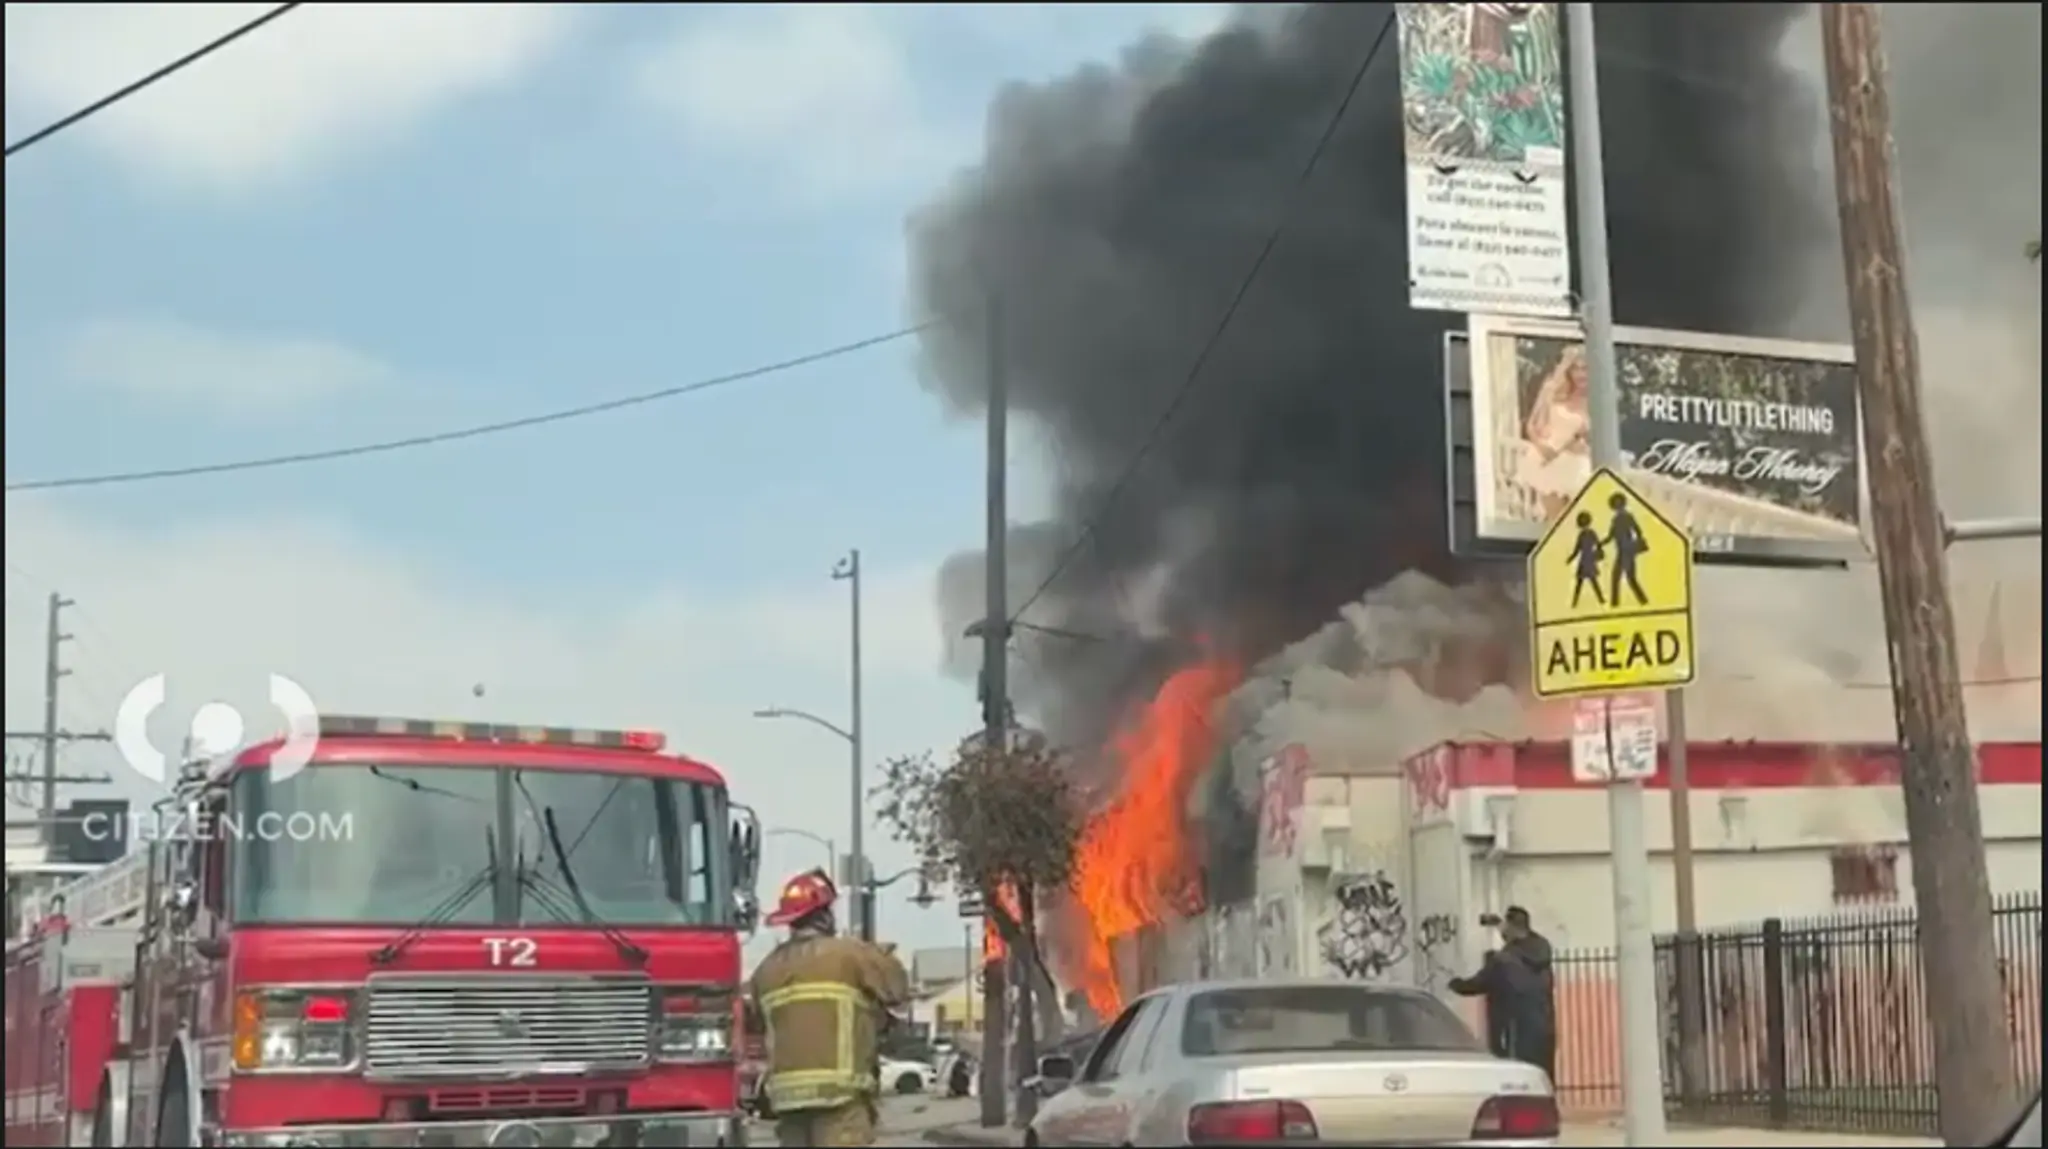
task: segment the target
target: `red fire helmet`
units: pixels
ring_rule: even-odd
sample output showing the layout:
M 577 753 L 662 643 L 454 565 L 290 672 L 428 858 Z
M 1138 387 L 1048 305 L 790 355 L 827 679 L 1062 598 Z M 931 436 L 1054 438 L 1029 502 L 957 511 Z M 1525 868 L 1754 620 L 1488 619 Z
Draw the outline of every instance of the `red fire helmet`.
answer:
M 766 919 L 768 925 L 775 927 L 785 926 L 819 911 L 830 909 L 837 901 L 837 888 L 828 875 L 821 870 L 814 869 L 791 878 L 782 888 L 777 907 Z

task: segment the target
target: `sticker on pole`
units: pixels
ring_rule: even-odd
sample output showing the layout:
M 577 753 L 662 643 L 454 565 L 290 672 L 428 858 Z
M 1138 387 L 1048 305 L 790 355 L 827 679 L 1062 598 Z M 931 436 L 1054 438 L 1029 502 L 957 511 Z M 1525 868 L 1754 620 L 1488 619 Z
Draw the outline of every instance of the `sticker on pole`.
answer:
M 1571 764 L 1574 780 L 1587 783 L 1648 780 L 1655 775 L 1658 762 L 1659 730 L 1655 695 L 1645 693 L 1580 697 L 1574 704 Z
M 1596 471 L 1536 544 L 1528 559 L 1533 692 L 1546 698 L 1685 685 L 1696 676 L 1692 603 L 1693 551 L 1687 534 L 1608 468 Z

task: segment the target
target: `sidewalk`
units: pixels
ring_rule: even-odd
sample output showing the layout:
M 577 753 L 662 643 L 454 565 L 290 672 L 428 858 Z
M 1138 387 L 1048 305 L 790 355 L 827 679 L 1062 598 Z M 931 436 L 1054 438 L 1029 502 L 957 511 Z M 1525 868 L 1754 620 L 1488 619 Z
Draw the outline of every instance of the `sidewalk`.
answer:
M 1663 1144 L 1668 1146 L 1769 1147 L 1941 1146 L 1941 1142 L 1922 1138 L 1820 1133 L 1792 1130 L 1702 1127 L 1674 1125 L 1669 1128 Z M 1563 1146 L 1627 1146 L 1619 1121 L 1602 1123 L 1567 1122 L 1558 1143 Z
M 1941 1142 L 1925 1139 L 1813 1133 L 1797 1131 L 1675 1126 L 1670 1129 L 1664 1145 L 1711 1147 L 1818 1147 L 1939 1146 Z M 988 1130 L 972 1124 L 925 1130 L 924 1140 L 936 1145 L 995 1147 L 1017 1146 L 1022 1140 L 1016 1130 Z M 1572 1123 L 1565 1125 L 1559 1142 L 1560 1146 L 1626 1146 L 1619 1123 Z

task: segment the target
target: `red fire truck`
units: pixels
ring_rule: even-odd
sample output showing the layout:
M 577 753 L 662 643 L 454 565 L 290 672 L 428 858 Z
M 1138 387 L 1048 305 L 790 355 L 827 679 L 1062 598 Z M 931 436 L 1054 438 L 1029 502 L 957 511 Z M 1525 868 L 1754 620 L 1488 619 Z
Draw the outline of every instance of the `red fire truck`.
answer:
M 631 1146 L 744 1144 L 736 1058 L 741 935 L 755 926 L 759 824 L 709 765 L 665 752 L 660 734 L 328 716 L 304 768 L 286 769 L 283 740 L 187 771 L 128 857 L 23 910 L 34 930 L 6 955 L 8 1145 L 184 1146 Z

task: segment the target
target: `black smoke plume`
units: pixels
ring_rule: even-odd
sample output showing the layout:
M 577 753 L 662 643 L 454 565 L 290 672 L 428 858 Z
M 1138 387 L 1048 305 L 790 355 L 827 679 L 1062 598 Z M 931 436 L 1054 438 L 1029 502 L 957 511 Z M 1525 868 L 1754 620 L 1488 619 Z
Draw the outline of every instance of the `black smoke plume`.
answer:
M 1058 476 L 1052 520 L 1012 532 L 1012 595 L 1028 595 L 1091 519 L 1094 536 L 1024 621 L 1100 636 L 1097 642 L 1025 631 L 1014 688 L 1019 707 L 1070 746 L 1099 745 L 1109 723 L 1199 642 L 1251 661 L 1329 621 L 1338 606 L 1406 567 L 1459 578 L 1445 546 L 1441 337 L 1453 318 L 1407 307 L 1397 35 L 1389 35 L 1310 184 L 1290 202 L 1300 170 L 1393 6 L 1361 3 L 1256 11 L 1196 46 L 1156 37 L 1054 83 L 1010 86 L 989 110 L 986 155 L 913 220 L 910 237 L 913 302 L 919 312 L 964 317 L 925 338 L 927 381 L 963 415 L 985 409 L 987 349 L 977 315 L 990 295 L 999 300 L 1012 406 Z M 1621 322 L 1704 331 L 1779 334 L 1804 279 L 1788 271 L 1831 220 L 1812 149 L 1820 109 L 1778 61 L 1778 42 L 1803 5 L 1601 4 L 1598 9 L 1612 259 Z M 1105 514 L 1105 495 L 1147 440 L 1276 221 L 1287 218 L 1286 234 L 1175 420 Z M 982 612 L 980 551 L 956 556 L 941 581 L 943 622 L 954 636 Z

